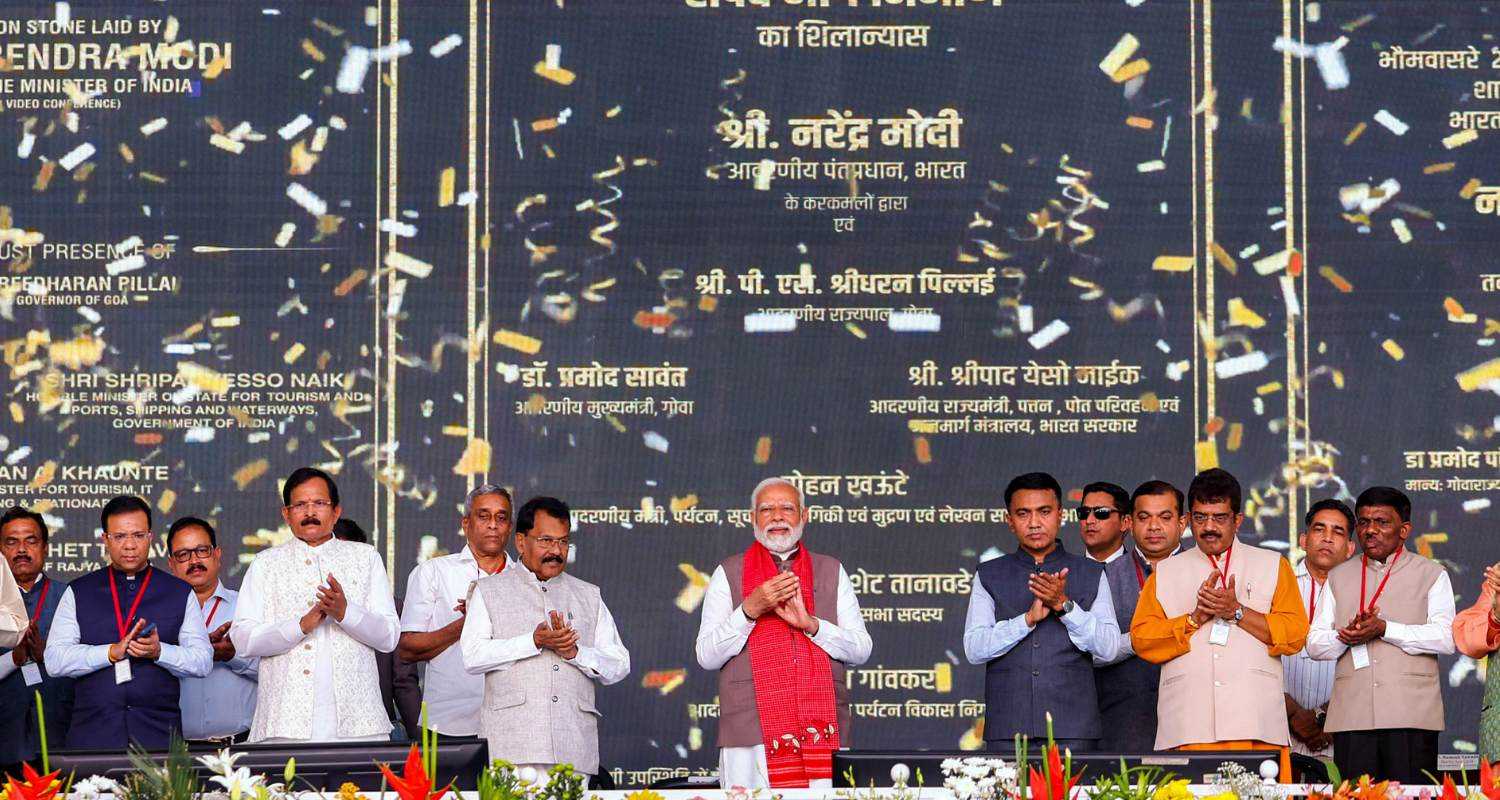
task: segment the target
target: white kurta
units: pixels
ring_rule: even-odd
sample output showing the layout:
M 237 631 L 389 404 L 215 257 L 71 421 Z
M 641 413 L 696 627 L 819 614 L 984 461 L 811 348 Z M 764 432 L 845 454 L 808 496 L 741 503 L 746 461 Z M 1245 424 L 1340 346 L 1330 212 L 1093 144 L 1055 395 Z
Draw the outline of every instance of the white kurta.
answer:
M 0 557 L 0 648 L 13 648 L 18 644 L 30 621 L 17 583 L 10 569 L 8 561 Z
M 377 552 L 366 546 L 369 591 L 364 606 L 350 599 L 342 622 L 327 616 L 310 634 L 304 634 L 297 619 L 275 621 L 267 619 L 268 604 L 263 584 L 271 579 L 256 567 L 263 565 L 259 559 L 252 563 L 241 586 L 230 636 L 239 656 L 266 658 L 284 655 L 305 641 L 312 643 L 316 656 L 313 674 L 313 697 L 297 701 L 312 704 L 312 734 L 309 741 L 383 741 L 389 736 L 338 737 L 339 710 L 335 701 L 335 667 L 333 650 L 328 644 L 336 626 L 358 642 L 378 652 L 394 651 L 399 635 L 399 621 L 386 572 Z M 258 694 L 262 699 L 273 693 L 290 691 L 289 687 L 275 685 L 262 669 Z M 292 545 L 315 560 L 319 549 L 333 540 L 314 548 L 299 540 Z M 311 583 L 299 588 L 311 602 L 317 597 L 318 584 Z M 265 742 L 282 742 L 299 740 L 268 738 Z
M 744 649 L 755 624 L 744 615 L 740 604 L 732 597 L 728 579 L 720 566 L 712 575 L 703 603 L 701 621 L 695 648 L 699 665 L 706 670 L 718 670 Z M 836 616 L 842 627 L 820 616 L 818 633 L 809 638 L 832 658 L 849 666 L 857 666 L 868 660 L 872 647 L 851 581 L 841 565 L 838 579 Z M 749 747 L 727 747 L 720 750 L 720 782 L 722 787 L 742 786 L 750 790 L 770 788 L 764 745 Z M 831 788 L 831 780 L 811 781 L 810 788 Z

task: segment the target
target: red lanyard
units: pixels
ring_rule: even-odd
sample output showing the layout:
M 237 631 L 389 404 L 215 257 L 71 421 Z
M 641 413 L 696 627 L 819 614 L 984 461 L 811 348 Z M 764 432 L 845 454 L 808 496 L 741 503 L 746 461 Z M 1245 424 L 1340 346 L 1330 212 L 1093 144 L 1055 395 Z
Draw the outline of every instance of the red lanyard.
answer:
M 1374 594 L 1370 599 L 1369 607 L 1374 607 L 1393 572 L 1401 551 L 1399 548 L 1390 560 L 1385 575 L 1378 586 Z M 1361 593 L 1360 600 L 1360 613 L 1364 613 L 1367 609 L 1365 602 L 1366 580 L 1368 564 L 1368 555 L 1362 555 Z
M 1139 588 L 1144 589 L 1145 576 L 1139 560 L 1132 554 L 1131 559 L 1138 581 Z
M 1219 571 L 1220 577 L 1221 588 L 1227 588 L 1229 566 L 1232 555 L 1233 543 L 1233 541 L 1225 552 L 1224 564 L 1222 569 L 1220 569 L 1216 556 L 1209 556 L 1210 561 L 1213 563 L 1215 569 Z
M 1315 616 L 1315 610 L 1316 598 L 1322 587 L 1311 574 L 1308 574 L 1310 587 L 1308 603 L 1308 617 L 1310 622 Z
M 206 619 L 205 626 L 206 628 L 210 628 L 215 614 L 222 601 L 222 597 L 214 597 L 214 603 Z
M 43 576 L 42 581 L 42 585 L 35 609 L 31 618 L 33 623 L 37 622 L 43 610 L 46 599 L 50 586 L 50 580 Z
M 122 617 L 121 607 L 114 574 L 114 567 L 108 567 L 108 574 L 119 634 L 122 639 L 128 634 L 127 620 L 133 622 L 135 616 L 152 576 L 152 570 L 147 566 L 145 577 L 130 608 L 128 617 Z

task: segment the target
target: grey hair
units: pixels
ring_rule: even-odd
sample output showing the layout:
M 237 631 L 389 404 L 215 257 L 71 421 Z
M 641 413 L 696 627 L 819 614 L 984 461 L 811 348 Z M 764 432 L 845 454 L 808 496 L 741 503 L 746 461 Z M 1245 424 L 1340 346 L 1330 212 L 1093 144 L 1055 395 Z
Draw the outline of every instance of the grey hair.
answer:
M 806 508 L 805 497 L 800 487 L 785 478 L 778 476 L 773 476 L 762 481 L 752 490 L 750 509 L 755 512 L 758 496 L 766 489 L 772 486 L 781 485 L 791 487 L 797 494 L 799 508 Z
M 467 494 L 463 507 L 463 516 L 468 517 L 472 512 L 474 501 L 484 495 L 496 495 L 504 498 L 508 504 L 513 505 L 513 499 L 509 491 L 495 483 L 485 483 L 476 487 Z

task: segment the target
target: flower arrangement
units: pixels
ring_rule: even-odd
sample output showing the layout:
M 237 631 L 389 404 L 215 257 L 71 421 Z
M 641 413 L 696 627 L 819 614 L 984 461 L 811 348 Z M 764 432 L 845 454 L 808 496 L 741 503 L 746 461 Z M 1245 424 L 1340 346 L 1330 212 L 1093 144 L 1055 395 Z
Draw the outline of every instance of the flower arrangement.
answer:
M 940 763 L 944 778 L 943 787 L 951 791 L 960 800 L 994 800 L 1014 797 L 1017 790 L 1019 773 L 1015 766 L 999 758 L 971 757 L 962 759 L 947 759 Z

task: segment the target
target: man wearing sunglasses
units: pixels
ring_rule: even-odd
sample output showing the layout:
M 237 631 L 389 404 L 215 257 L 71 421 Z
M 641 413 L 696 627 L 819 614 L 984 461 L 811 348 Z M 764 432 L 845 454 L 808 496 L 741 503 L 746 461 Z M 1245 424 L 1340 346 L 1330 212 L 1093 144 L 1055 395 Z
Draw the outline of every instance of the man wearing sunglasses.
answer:
M 284 743 L 388 740 L 393 727 L 382 700 L 376 654 L 394 651 L 400 628 L 389 579 L 379 554 L 371 545 L 336 539 L 332 529 L 342 513 L 338 489 L 331 476 L 317 468 L 305 467 L 293 471 L 282 484 L 282 517 L 294 536 L 288 541 L 258 553 L 245 574 L 229 636 L 239 655 L 260 658 L 258 698 L 249 741 Z
M 1081 537 L 1089 560 L 1108 564 L 1122 557 L 1126 552 L 1126 541 L 1131 531 L 1130 497 L 1123 487 L 1107 482 L 1094 482 L 1085 486 L 1082 491 L 1082 502 L 1078 510 L 1078 517 Z
M 169 527 L 167 542 L 172 572 L 191 586 L 200 608 L 213 652 L 213 665 L 209 674 L 201 678 L 188 678 L 181 681 L 182 734 L 189 742 L 222 748 L 243 741 L 250 729 L 257 691 L 258 659 L 238 656 L 228 634 L 236 608 L 238 592 L 225 587 L 220 580 L 222 553 L 217 544 L 216 531 L 207 520 L 185 515 Z
M 515 515 L 515 543 L 523 569 L 504 569 L 479 579 L 467 602 L 458 646 L 468 673 L 485 676 L 480 728 L 489 745 L 489 757 L 545 771 L 558 764 L 571 764 L 587 781 L 599 772 L 598 727 L 600 716 L 595 701 L 595 682 L 610 686 L 629 674 L 630 658 L 597 586 L 566 574 L 571 542 L 571 510 L 563 501 L 548 496 L 529 499 Z

